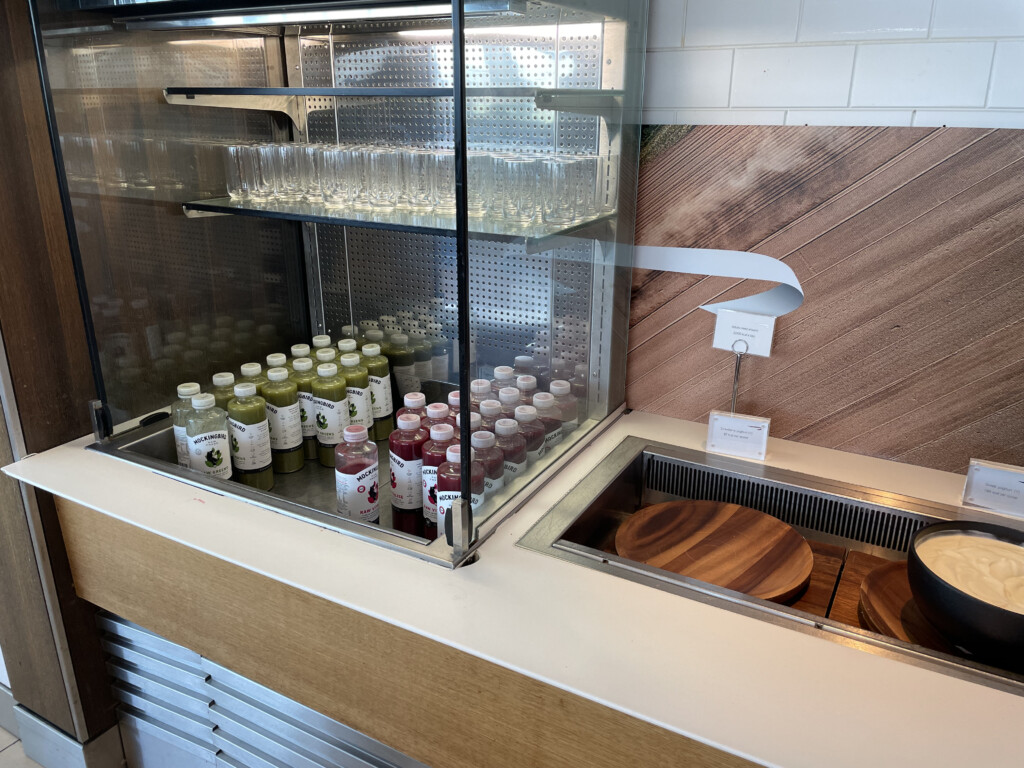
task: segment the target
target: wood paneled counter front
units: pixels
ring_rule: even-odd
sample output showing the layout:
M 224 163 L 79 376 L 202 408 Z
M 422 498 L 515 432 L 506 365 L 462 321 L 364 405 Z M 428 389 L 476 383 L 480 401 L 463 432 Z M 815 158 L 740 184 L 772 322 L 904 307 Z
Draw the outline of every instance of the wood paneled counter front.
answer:
M 482 547 L 479 561 L 454 572 L 232 499 L 226 498 L 85 449 L 86 439 L 28 458 L 4 471 L 57 495 L 77 592 L 85 598 L 433 766 L 440 768 L 527 766 L 736 766 L 754 763 L 790 766 L 930 765 L 1019 766 L 1024 749 L 1024 698 L 829 639 L 793 630 L 547 557 L 515 546 L 527 529 L 629 434 L 702 449 L 706 426 L 634 412 L 623 416 L 569 463 Z M 955 506 L 963 479 L 956 475 L 772 439 L 768 464 Z

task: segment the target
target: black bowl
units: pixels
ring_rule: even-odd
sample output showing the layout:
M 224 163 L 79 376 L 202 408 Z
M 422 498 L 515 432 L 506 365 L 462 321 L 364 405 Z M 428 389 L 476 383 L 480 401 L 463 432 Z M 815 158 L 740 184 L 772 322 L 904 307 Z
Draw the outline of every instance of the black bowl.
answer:
M 908 554 L 908 576 L 914 599 L 922 614 L 949 640 L 982 660 L 1019 670 L 1024 664 L 1024 614 L 1009 611 L 967 594 L 939 577 L 920 560 L 917 550 L 920 543 L 931 536 L 957 532 L 987 535 L 1009 543 L 1024 545 L 1024 532 L 997 525 L 977 522 L 949 522 L 926 526 L 913 537 Z

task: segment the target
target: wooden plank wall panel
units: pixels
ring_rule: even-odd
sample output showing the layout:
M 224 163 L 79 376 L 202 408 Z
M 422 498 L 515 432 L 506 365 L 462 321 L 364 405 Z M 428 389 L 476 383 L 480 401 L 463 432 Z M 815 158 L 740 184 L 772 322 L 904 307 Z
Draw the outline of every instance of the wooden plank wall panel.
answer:
M 773 436 L 949 470 L 964 472 L 970 457 L 1024 464 L 1024 390 L 1020 387 L 1024 353 L 1014 341 L 1024 329 L 1024 134 L 1015 130 L 854 127 L 665 126 L 646 130 L 641 167 L 636 242 L 649 245 L 749 250 L 782 259 L 794 269 L 807 292 L 803 307 L 778 321 L 773 356 L 767 359 L 750 358 L 744 366 L 737 409 L 772 418 Z M 711 348 L 713 316 L 699 309 L 700 304 L 746 296 L 769 286 L 749 281 L 637 270 L 634 275 L 626 395 L 631 408 L 705 422 L 710 409 L 728 408 L 733 364 L 731 355 Z

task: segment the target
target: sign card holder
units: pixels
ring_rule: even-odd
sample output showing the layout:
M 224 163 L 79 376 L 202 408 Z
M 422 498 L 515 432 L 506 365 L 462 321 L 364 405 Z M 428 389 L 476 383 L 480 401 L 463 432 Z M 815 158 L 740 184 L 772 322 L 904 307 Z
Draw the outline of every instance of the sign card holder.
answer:
M 1024 467 L 971 459 L 963 494 L 963 504 L 1012 515 L 1024 519 Z
M 765 461 L 770 423 L 770 418 L 743 415 L 715 410 L 710 413 L 707 443 L 707 450 L 711 452 L 760 461 Z

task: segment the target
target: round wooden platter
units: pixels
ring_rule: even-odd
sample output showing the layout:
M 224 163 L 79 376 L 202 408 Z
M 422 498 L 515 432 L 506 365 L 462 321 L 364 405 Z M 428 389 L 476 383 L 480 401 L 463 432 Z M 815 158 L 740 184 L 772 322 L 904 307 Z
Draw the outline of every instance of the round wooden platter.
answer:
M 903 561 L 895 561 L 878 566 L 861 581 L 858 614 L 864 628 L 897 639 L 948 653 L 954 652 L 952 647 L 920 612 L 914 601 L 907 574 L 907 564 Z
M 619 527 L 615 541 L 617 553 L 623 557 L 766 600 L 784 602 L 798 595 L 808 584 L 813 566 L 813 554 L 806 540 L 791 526 L 762 512 L 738 505 L 709 501 L 672 501 L 640 509 Z

